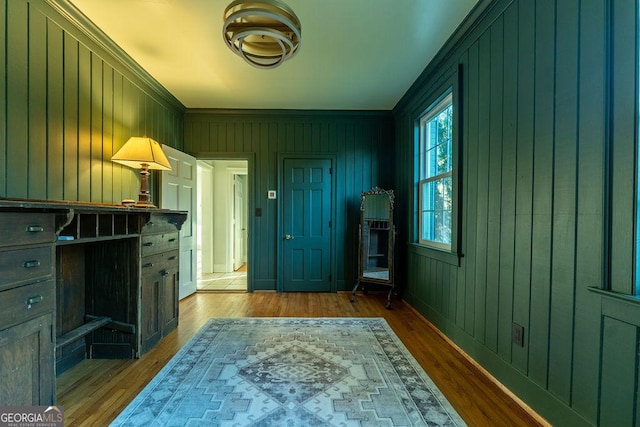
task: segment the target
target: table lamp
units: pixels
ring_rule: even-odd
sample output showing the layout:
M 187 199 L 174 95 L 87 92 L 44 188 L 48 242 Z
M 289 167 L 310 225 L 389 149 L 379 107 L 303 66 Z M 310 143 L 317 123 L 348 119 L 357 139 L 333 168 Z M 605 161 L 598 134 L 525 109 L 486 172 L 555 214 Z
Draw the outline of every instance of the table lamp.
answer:
M 151 201 L 148 178 L 150 173 L 148 169 L 171 170 L 171 166 L 159 143 L 151 138 L 146 137 L 132 137 L 113 155 L 111 160 L 129 167 L 141 170 L 141 179 L 139 197 L 137 203 L 133 206 L 140 207 L 155 207 Z

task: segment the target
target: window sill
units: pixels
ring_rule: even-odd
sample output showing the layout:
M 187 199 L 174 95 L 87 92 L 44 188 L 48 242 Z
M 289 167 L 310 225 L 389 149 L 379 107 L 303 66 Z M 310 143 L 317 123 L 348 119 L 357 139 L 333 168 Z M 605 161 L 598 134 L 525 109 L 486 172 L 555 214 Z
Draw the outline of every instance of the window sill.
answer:
M 595 294 L 602 296 L 601 301 L 601 316 L 608 318 L 617 320 L 640 328 L 640 298 L 637 296 L 619 293 L 595 287 L 589 287 L 588 290 Z
M 608 290 L 595 287 L 588 287 L 588 290 L 592 292 L 612 299 L 624 301 L 635 304 L 640 304 L 640 297 L 632 295 L 624 294 Z
M 428 258 L 437 260 L 451 265 L 460 266 L 460 261 L 464 254 L 459 254 L 448 251 L 427 246 L 416 243 L 409 243 L 408 246 L 410 250 L 417 254 Z

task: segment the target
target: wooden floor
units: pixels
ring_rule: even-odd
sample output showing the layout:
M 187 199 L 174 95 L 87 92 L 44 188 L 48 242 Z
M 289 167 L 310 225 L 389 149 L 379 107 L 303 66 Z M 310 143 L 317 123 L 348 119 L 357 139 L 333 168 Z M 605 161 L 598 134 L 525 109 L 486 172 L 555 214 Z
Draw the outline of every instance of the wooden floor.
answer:
M 409 350 L 467 423 L 472 426 L 529 426 L 544 425 L 544 421 L 522 407 L 457 351 L 421 317 L 401 301 L 394 301 L 391 311 L 385 309 L 385 294 L 373 294 L 358 296 L 356 303 L 351 303 L 347 293 L 286 293 L 258 292 L 254 293 L 197 293 L 180 302 L 180 326 L 163 340 L 160 344 L 138 360 L 86 360 L 57 377 L 57 403 L 65 409 L 65 426 L 94 425 L 105 426 L 116 417 L 150 380 L 210 317 L 384 317 Z

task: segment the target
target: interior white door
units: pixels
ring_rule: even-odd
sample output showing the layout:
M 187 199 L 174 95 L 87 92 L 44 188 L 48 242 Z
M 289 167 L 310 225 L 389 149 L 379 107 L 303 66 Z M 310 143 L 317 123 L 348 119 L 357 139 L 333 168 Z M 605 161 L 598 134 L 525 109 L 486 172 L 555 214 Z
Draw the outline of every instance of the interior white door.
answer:
M 163 144 L 163 149 L 172 167 L 171 171 L 162 171 L 161 178 L 160 208 L 188 211 L 188 217 L 180 231 L 180 279 L 179 298 L 181 299 L 195 292 L 197 284 L 197 235 L 196 231 L 197 199 L 197 167 L 195 158 L 187 154 Z
M 245 227 L 244 210 L 244 176 L 236 174 L 234 177 L 234 191 L 235 189 L 234 205 L 234 270 L 239 269 L 244 264 L 245 260 L 244 253 L 245 253 L 244 242 Z

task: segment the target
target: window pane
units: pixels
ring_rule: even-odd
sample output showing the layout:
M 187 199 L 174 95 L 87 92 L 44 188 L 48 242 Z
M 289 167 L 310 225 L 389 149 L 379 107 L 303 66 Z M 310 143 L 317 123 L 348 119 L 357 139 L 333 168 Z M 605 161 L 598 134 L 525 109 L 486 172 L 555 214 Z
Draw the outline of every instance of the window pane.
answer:
M 422 186 L 422 220 L 421 224 L 422 234 L 422 240 L 428 240 L 446 244 L 451 244 L 451 234 L 452 182 L 451 175 L 443 178 L 431 181 L 424 182 Z
M 437 148 L 437 155 L 436 153 L 438 168 L 438 172 L 434 175 L 439 175 L 443 173 L 447 172 L 451 170 L 451 141 L 449 140 L 441 144 Z
M 422 213 L 422 240 L 427 240 L 434 241 L 434 229 L 435 231 L 434 222 L 434 211 L 426 211 Z
M 452 182 L 453 124 L 452 117 L 453 113 L 452 96 L 448 95 L 431 110 L 426 113 L 420 121 L 419 138 L 419 195 L 420 199 L 419 228 L 420 241 L 427 244 L 432 241 L 438 247 L 450 247 L 452 238 Z
M 421 174 L 420 178 L 427 178 L 440 175 L 451 170 L 451 162 L 452 148 L 451 144 L 452 132 L 451 128 L 452 122 L 452 105 L 450 105 L 424 123 L 423 122 L 424 129 L 420 133 L 424 140 L 421 149 Z

